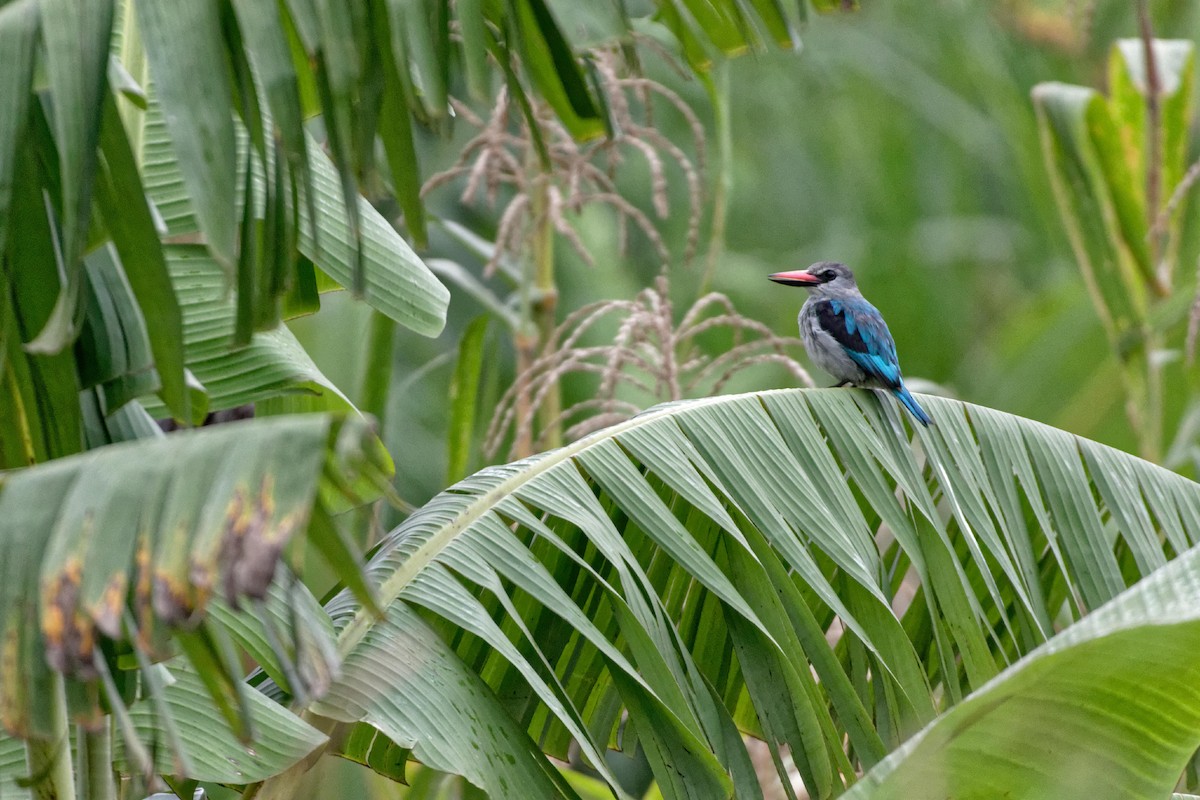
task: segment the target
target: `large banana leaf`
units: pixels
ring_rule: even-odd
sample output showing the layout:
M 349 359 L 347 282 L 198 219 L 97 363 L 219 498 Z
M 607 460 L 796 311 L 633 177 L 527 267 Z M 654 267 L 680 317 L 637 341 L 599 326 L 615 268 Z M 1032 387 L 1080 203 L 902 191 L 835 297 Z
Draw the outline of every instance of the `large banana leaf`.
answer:
M 117 444 L 24 470 L 0 474 L 0 639 L 4 644 L 4 667 L 0 674 L 0 721 L 11 734 L 54 741 L 63 720 L 57 716 L 65 676 L 66 708 L 77 722 L 95 725 L 103 712 L 120 708 L 134 684 L 124 671 L 135 654 L 142 662 L 174 653 L 176 642 L 193 664 L 234 735 L 246 739 L 254 734 L 250 709 L 224 625 L 214 625 L 205 617 L 212 599 L 219 596 L 232 606 L 247 602 L 261 609 L 287 542 L 298 534 L 312 543 L 350 584 L 366 590 L 329 514 L 334 510 L 378 496 L 392 467 L 381 445 L 362 418 L 310 414 L 246 422 Z M 147 664 L 142 664 L 143 691 L 154 691 Z M 170 699 L 158 703 L 161 718 Z
M 832 797 L 940 713 L 1069 624 L 1200 540 L 1200 486 L 1135 457 L 1023 419 L 964 403 L 922 397 L 937 424 L 912 438 L 894 407 L 863 390 L 775 391 L 664 406 L 567 447 L 469 477 L 436 498 L 392 533 L 373 554 L 368 570 L 380 587 L 387 618 L 378 623 L 346 592 L 328 603 L 345 659 L 341 676 L 309 712 L 340 722 L 337 752 L 365 763 L 387 743 L 436 769 L 461 774 L 496 798 L 574 796 L 543 753 L 566 759 L 573 750 L 610 780 L 601 754 L 608 746 L 643 747 L 665 797 L 756 797 L 760 792 L 739 732 L 763 737 L 785 771 L 784 744 L 812 797 Z M 265 786 L 264 797 L 284 797 L 297 786 L 295 772 Z M 364 721 L 378 736 L 361 735 Z
M 1088 799 L 1155 800 L 1165 797 L 1200 744 L 1200 665 L 1194 655 L 1200 644 L 1200 549 L 1193 548 L 1131 589 L 1042 646 L 905 743 L 844 796 L 849 800 L 882 800 L 919 797 Z

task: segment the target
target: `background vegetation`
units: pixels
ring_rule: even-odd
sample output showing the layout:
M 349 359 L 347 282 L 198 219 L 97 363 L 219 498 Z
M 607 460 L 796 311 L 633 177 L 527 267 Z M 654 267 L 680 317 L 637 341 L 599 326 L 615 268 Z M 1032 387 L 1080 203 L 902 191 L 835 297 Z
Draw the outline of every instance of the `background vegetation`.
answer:
M 812 796 L 904 797 L 940 783 L 954 796 L 1090 797 L 1097 769 L 1114 797 L 1153 797 L 1196 784 L 1195 543 L 1200 537 L 1200 405 L 1191 350 L 1197 325 L 1192 53 L 1189 42 L 1146 43 L 1190 34 L 1198 11 L 1187 3 L 954 2 L 869 4 L 647 3 L 600 9 L 555 2 L 94 3 L 17 0 L 0 5 L 0 51 L 19 65 L 0 84 L 0 289 L 0 467 L 0 720 L 0 795 L 140 797 L 153 788 L 268 797 L 356 793 L 390 796 Z M 861 392 L 770 392 L 634 413 L 662 401 L 818 383 L 793 336 L 802 294 L 777 290 L 764 275 L 829 257 L 847 261 L 889 321 L 913 388 L 967 401 L 929 399 L 938 427 L 918 432 Z M 181 427 L 246 415 L 258 421 L 162 437 L 152 417 Z M 1030 751 L 1030 726 L 1056 748 Z M 383 448 L 355 410 L 375 416 Z
M 1088 19 L 1076 16 L 1071 3 L 871 3 L 853 14 L 814 18 L 799 56 L 772 51 L 728 64 L 734 146 L 726 242 L 711 287 L 728 294 L 745 314 L 788 336 L 801 298 L 763 285 L 763 274 L 829 257 L 850 262 L 897 337 L 906 374 L 938 385 L 957 396 L 1030 417 L 1128 450 L 1137 442 L 1124 417 L 1116 371 L 1054 204 L 1028 96 L 1034 84 L 1048 79 L 1093 86 L 1102 83 L 1112 40 L 1137 34 L 1133 9 L 1100 2 Z M 420 426 L 388 432 L 388 444 L 414 448 L 423 456 L 396 465 L 414 503 L 445 484 L 441 405 L 453 372 L 449 361 L 417 384 L 404 377 L 456 346 L 466 322 L 481 310 L 469 297 L 456 294 L 447 330 L 434 342 L 415 341 L 397 351 L 392 420 L 420 420 Z M 600 249 L 591 268 L 575 262 L 563 247 L 560 275 L 564 309 L 611 297 L 632 298 L 658 271 L 649 247 L 622 260 L 613 251 L 612 221 L 595 214 L 584 219 L 584 230 Z M 292 324 L 325 372 L 352 392 L 363 372 L 361 343 L 366 313 L 334 306 L 323 315 Z M 713 144 L 712 111 L 701 85 L 648 58 L 647 69 L 692 102 Z M 1152 4 L 1157 34 L 1187 38 L 1196 11 L 1187 3 Z M 705 275 L 701 264 L 672 271 L 672 295 L 684 306 L 696 297 Z M 434 195 L 436 209 L 475 220 L 483 236 L 494 229 L 495 217 L 453 204 L 455 191 Z M 465 133 L 448 142 L 429 137 L 423 143 L 431 170 L 456 158 Z M 793 385 L 783 369 L 758 373 L 731 388 Z M 634 198 L 646 191 L 648 179 L 639 163 L 628 163 L 620 179 Z M 657 121 L 673 141 L 689 140 L 682 121 L 664 113 Z M 497 383 L 508 384 L 511 355 L 496 341 Z M 686 222 L 679 213 L 667 226 L 667 239 L 679 250 Z M 686 207 L 685 183 L 672 181 L 671 209 Z M 434 254 L 471 260 L 448 247 Z M 565 390 L 587 394 L 587 383 Z

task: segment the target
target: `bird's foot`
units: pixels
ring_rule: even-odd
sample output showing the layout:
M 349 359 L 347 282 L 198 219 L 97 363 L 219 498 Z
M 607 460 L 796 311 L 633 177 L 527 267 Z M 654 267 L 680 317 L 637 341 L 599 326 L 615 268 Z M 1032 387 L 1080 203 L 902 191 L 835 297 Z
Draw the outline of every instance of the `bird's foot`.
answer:
M 833 388 L 841 388 L 852 384 L 852 381 L 848 380 L 843 380 L 834 386 Z

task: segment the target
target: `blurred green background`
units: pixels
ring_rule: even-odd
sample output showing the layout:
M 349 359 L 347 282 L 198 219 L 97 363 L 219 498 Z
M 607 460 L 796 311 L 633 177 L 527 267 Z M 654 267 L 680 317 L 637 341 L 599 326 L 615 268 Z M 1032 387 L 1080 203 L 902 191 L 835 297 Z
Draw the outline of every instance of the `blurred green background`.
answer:
M 1043 166 L 1029 90 L 1038 81 L 1056 80 L 1102 87 L 1107 53 L 1114 38 L 1137 35 L 1132 3 L 867 1 L 859 12 L 816 17 L 805 33 L 803 52 L 745 56 L 727 65 L 732 147 L 726 238 L 711 287 L 728 295 L 741 312 L 790 337 L 804 293 L 769 284 L 764 275 L 826 259 L 844 260 L 855 269 L 864 292 L 884 313 L 896 339 L 905 373 L 917 391 L 936 391 L 1032 418 L 1131 451 L 1135 443 L 1121 406 L 1116 366 L 1069 249 Z M 398 492 L 417 505 L 447 485 L 447 399 L 457 345 L 466 324 L 484 310 L 454 286 L 449 325 L 436 341 L 400 333 L 395 350 L 384 437 L 396 460 Z M 588 268 L 565 246 L 558 246 L 559 316 L 590 301 L 632 297 L 652 282 L 659 268 L 652 250 L 634 235 L 628 253 L 618 254 L 613 216 L 589 210 L 577 223 L 597 262 Z M 366 367 L 368 309 L 344 295 L 326 296 L 322 313 L 290 324 L 322 369 L 357 402 Z M 669 273 L 677 317 L 700 293 L 705 252 L 690 267 L 678 263 L 686 230 L 686 187 L 680 172 L 669 169 L 672 215 L 659 226 L 677 261 Z M 703 87 L 651 54 L 644 59 L 647 72 L 683 96 L 707 126 L 705 242 L 715 182 L 719 169 L 711 103 Z M 513 373 L 511 344 L 493 328 L 484 364 L 479 432 Z M 462 182 L 434 191 L 429 208 L 489 238 L 496 230 L 497 210 L 459 204 Z M 461 123 L 447 134 L 424 133 L 421 158 L 425 176 L 449 166 L 473 131 Z M 1157 37 L 1187 37 L 1196 24 L 1194 3 L 1164 2 L 1152 5 Z M 791 385 L 783 368 L 764 367 L 742 374 L 729 392 Z M 650 179 L 644 163 L 629 157 L 617 175 L 625 195 L 648 197 Z M 436 232 L 426 257 L 448 257 L 481 275 L 482 263 Z M 691 152 L 684 120 L 665 108 L 655 121 L 669 138 Z M 566 403 L 589 395 L 596 381 L 579 377 L 564 384 Z M 1168 433 L 1175 428 L 1180 410 L 1168 400 Z M 489 461 L 475 452 L 472 470 Z M 726 345 L 716 337 L 706 345 L 716 350 Z M 814 371 L 819 386 L 830 378 Z

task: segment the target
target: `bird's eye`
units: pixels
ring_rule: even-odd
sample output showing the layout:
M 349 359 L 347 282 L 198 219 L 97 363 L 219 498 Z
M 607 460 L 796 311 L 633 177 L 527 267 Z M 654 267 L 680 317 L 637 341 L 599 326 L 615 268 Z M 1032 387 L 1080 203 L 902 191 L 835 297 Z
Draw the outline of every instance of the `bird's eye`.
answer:
M 826 281 L 831 281 L 836 277 L 836 273 L 832 269 L 827 269 L 821 273 L 822 279 Z

